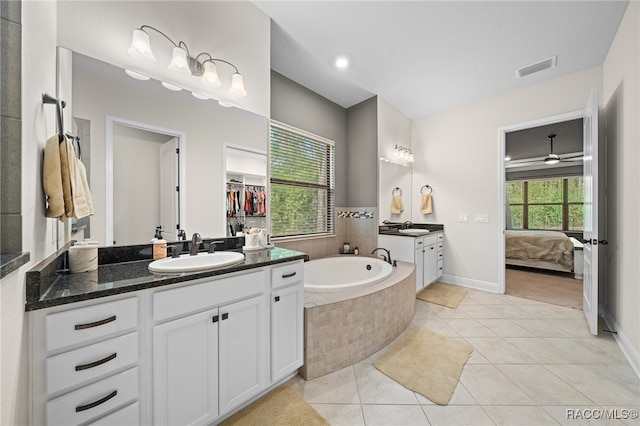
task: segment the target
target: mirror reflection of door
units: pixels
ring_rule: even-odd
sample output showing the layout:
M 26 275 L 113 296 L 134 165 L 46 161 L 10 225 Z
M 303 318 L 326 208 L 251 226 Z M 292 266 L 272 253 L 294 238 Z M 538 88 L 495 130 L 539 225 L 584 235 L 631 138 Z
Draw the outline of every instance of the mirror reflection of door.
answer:
M 155 228 L 161 225 L 165 239 L 175 241 L 178 223 L 179 192 L 175 189 L 179 188 L 178 171 L 179 160 L 177 150 L 178 140 L 175 136 L 114 123 L 113 134 L 113 245 L 138 244 L 142 241 L 150 241 L 154 236 Z

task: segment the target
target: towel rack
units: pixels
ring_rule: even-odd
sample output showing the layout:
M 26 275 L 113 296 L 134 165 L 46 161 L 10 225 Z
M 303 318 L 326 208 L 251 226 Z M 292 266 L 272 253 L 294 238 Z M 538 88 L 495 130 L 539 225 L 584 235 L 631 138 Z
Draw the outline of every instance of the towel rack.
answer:
M 430 191 L 425 194 L 432 194 L 433 192 L 433 188 L 429 185 L 423 185 L 420 190 L 421 195 L 426 193 L 422 191 L 426 189 L 427 189 Z
M 395 187 L 392 191 L 392 196 L 398 195 L 402 195 L 402 189 L 398 187 Z
M 63 108 L 66 107 L 66 102 L 62 100 L 56 98 L 46 93 L 42 93 L 42 100 L 44 104 L 56 104 L 57 116 L 58 128 L 59 142 L 63 141 L 65 137 L 64 131 Z

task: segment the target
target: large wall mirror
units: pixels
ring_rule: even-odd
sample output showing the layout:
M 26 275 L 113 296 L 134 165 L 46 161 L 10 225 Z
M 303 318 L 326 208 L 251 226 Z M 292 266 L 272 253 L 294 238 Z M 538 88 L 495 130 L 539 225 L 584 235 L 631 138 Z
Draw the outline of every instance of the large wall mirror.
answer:
M 225 169 L 225 146 L 232 144 L 245 147 L 246 152 L 266 153 L 268 144 L 268 118 L 235 108 L 225 108 L 214 101 L 197 99 L 187 91 L 170 91 L 154 79 L 143 81 L 129 77 L 123 69 L 74 52 L 72 56 L 72 99 L 70 111 L 73 118 L 73 130 L 79 137 L 84 151 L 83 160 L 89 171 L 90 186 L 96 213 L 77 228 L 82 237 L 99 241 L 100 245 L 125 245 L 149 243 L 157 226 L 163 226 L 167 240 L 175 240 L 177 229 L 183 229 L 188 236 L 198 231 L 205 239 L 228 235 L 225 213 L 225 177 L 220 171 Z

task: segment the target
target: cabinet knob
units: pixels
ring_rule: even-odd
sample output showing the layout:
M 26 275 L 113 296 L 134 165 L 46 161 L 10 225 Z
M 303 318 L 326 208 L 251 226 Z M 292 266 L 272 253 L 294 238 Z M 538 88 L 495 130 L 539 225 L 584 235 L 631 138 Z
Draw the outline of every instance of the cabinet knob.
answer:
M 228 318 L 229 314 L 227 313 L 223 313 L 221 319 L 222 320 L 226 320 Z
M 279 302 L 280 300 L 280 296 L 276 296 L 274 299 L 275 302 Z

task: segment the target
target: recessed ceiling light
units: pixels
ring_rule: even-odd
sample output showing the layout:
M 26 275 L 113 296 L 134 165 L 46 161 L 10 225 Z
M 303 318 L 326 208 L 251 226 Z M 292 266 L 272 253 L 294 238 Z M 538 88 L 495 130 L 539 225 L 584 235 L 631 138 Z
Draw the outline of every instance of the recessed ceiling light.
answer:
M 349 59 L 343 56 L 339 56 L 341 57 L 336 58 L 335 62 L 335 66 L 340 69 L 343 69 L 348 67 L 349 63 Z
M 150 77 L 140 73 L 127 69 L 125 69 L 125 72 L 131 77 L 135 79 L 141 80 L 145 81 L 150 79 Z
M 166 88 L 173 91 L 180 91 L 183 89 L 180 87 L 163 81 L 163 82 L 160 83 Z

